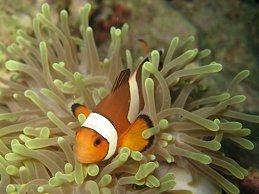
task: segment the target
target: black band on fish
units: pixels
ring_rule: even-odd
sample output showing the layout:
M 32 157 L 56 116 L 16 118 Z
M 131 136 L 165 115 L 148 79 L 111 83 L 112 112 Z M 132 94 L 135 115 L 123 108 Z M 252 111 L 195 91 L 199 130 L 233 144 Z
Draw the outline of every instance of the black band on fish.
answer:
M 148 127 L 149 128 L 150 128 L 154 127 L 153 123 L 149 116 L 147 115 L 141 114 L 143 115 L 140 115 L 137 117 L 142 119 L 147 123 Z M 154 138 L 156 137 L 152 136 L 148 139 L 148 144 L 141 150 L 139 151 L 143 152 L 145 151 L 153 144 L 154 140 Z
M 144 120 L 145 120 L 145 121 L 150 129 L 152 127 L 154 126 L 152 121 L 148 115 L 147 115 L 142 114 L 137 117 L 140 118 Z

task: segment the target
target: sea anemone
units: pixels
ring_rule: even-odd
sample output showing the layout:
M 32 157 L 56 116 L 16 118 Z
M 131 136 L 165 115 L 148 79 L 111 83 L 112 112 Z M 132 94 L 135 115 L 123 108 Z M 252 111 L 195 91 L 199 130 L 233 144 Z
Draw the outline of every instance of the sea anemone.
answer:
M 88 19 L 91 6 L 87 3 L 80 11 L 80 28 L 81 38 L 70 32 L 68 14 L 65 10 L 61 11 L 58 25 L 53 21 L 48 4 L 44 4 L 41 11 L 33 20 L 33 34 L 29 35 L 20 30 L 15 42 L 6 48 L 2 43 L 1 48 L 10 59 L 4 65 L 10 73 L 9 79 L 0 78 L 1 85 L 0 92 L 0 193 L 28 193 L 101 193 L 105 194 L 114 193 L 146 194 L 161 193 L 216 193 L 223 189 L 228 193 L 239 193 L 239 189 L 227 179 L 227 175 L 242 179 L 247 175 L 247 171 L 232 159 L 224 155 L 221 143 L 223 139 L 228 139 L 246 149 L 251 150 L 254 146 L 249 140 L 244 137 L 250 134 L 250 130 L 234 119 L 259 123 L 259 117 L 238 112 L 234 106 L 241 103 L 245 100 L 245 96 L 236 94 L 235 89 L 244 78 L 248 77 L 249 71 L 245 70 L 239 73 L 233 80 L 224 93 L 206 97 L 206 77 L 221 70 L 223 66 L 215 62 L 201 66 L 199 62 L 210 54 L 209 50 L 189 49 L 194 37 L 191 37 L 181 44 L 178 37 L 173 38 L 165 54 L 156 50 L 150 52 L 148 61 L 142 67 L 142 77 L 145 106 L 154 121 L 155 126 L 144 131 L 143 136 L 145 138 L 155 135 L 155 140 L 150 149 L 142 153 L 131 150 L 125 147 L 120 149 L 114 158 L 95 164 L 82 164 L 75 160 L 73 150 L 75 131 L 85 119 L 81 114 L 78 119 L 74 118 L 70 108 L 73 103 L 78 102 L 92 109 L 108 94 L 116 77 L 120 71 L 126 68 L 134 70 L 141 61 L 141 57 L 134 61 L 130 50 L 123 51 L 122 46 L 127 35 L 128 27 L 125 23 L 121 29 L 111 28 L 111 42 L 106 58 L 100 60 L 94 38 L 92 29 L 89 25 Z

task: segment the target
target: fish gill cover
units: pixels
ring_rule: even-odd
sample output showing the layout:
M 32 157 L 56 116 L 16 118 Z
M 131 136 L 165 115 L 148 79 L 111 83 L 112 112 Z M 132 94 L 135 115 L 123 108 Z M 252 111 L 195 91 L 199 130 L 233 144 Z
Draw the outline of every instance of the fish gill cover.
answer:
M 95 164 L 82 164 L 75 160 L 73 152 L 74 139 L 76 130 L 85 119 L 82 115 L 77 119 L 73 117 L 70 107 L 74 102 L 79 102 L 90 108 L 94 107 L 110 92 L 113 82 L 120 71 L 126 68 L 133 70 L 139 63 L 141 59 L 132 56 L 131 51 L 122 49 L 123 42 L 127 37 L 128 25 L 124 24 L 121 29 L 111 28 L 111 42 L 105 59 L 99 58 L 93 34 L 93 29 L 89 26 L 88 19 L 91 6 L 87 3 L 80 11 L 80 36 L 76 36 L 70 32 L 68 13 L 64 10 L 60 12 L 58 25 L 53 21 L 48 4 L 43 4 L 41 11 L 33 20 L 33 35 L 28 35 L 23 30 L 18 31 L 16 42 L 6 47 L 2 44 L 1 49 L 5 52 L 9 59 L 5 64 L 11 75 L 9 79 L 0 78 L 1 85 L 0 94 L 0 193 L 6 193 L 97 193 L 107 194 L 112 193 L 149 194 L 171 192 L 175 194 L 180 193 L 218 193 L 222 189 L 229 193 L 239 193 L 239 189 L 227 179 L 226 174 L 242 180 L 247 174 L 247 170 L 222 152 L 222 139 L 229 139 L 243 148 L 250 150 L 254 147 L 252 142 L 245 138 L 250 134 L 250 129 L 243 127 L 240 120 L 259 123 L 259 117 L 235 111 L 235 105 L 244 102 L 245 96 L 241 94 L 236 94 L 235 89 L 250 73 L 246 69 L 236 76 L 223 93 L 208 97 L 202 90 L 208 76 L 220 72 L 223 66 L 213 61 L 209 65 L 200 66 L 198 62 L 210 55 L 210 50 L 200 50 L 191 47 L 193 36 L 182 43 L 178 37 L 174 37 L 164 55 L 155 50 L 150 53 L 148 62 L 143 65 L 142 76 L 144 99 L 147 109 L 154 121 L 154 127 L 144 131 L 143 138 L 148 138 L 154 134 L 156 138 L 150 149 L 143 153 L 133 151 L 127 148 L 121 148 L 113 159 Z M 161 61 L 164 68 L 158 69 Z

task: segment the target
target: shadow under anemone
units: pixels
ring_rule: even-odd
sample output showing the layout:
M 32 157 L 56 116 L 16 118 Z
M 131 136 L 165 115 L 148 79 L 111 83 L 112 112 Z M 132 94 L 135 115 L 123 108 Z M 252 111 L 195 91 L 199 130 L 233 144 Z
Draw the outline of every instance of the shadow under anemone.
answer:
M 178 37 L 173 38 L 165 56 L 160 56 L 159 52 L 155 50 L 150 53 L 149 60 L 143 65 L 142 74 L 143 89 L 145 105 L 153 119 L 155 126 L 144 131 L 143 136 L 145 138 L 155 135 L 156 139 L 151 148 L 144 153 L 134 151 L 122 147 L 113 159 L 95 164 L 84 165 L 74 159 L 73 148 L 75 131 L 81 125 L 73 116 L 70 109 L 70 105 L 75 102 L 81 103 L 92 109 L 108 94 L 117 75 L 125 68 L 134 69 L 141 59 L 134 60 L 130 52 L 126 49 L 125 66 L 122 62 L 122 43 L 126 37 L 128 28 L 126 24 L 120 29 L 111 28 L 111 42 L 108 52 L 107 58 L 100 61 L 93 36 L 93 29 L 87 25 L 91 5 L 87 3 L 80 11 L 80 27 L 81 37 L 76 37 L 70 33 L 68 13 L 61 10 L 58 26 L 52 21 L 49 6 L 45 3 L 33 22 L 34 33 L 33 37 L 20 30 L 15 43 L 7 47 L 1 45 L 2 50 L 6 53 L 9 59 L 5 64 L 11 75 L 10 79 L 0 78 L 1 85 L 0 92 L 0 172 L 1 176 L 0 187 L 1 192 L 14 193 L 102 193 L 107 194 L 112 193 L 149 194 L 166 192 L 181 193 L 190 191 L 194 193 L 215 193 L 222 189 L 229 193 L 239 193 L 238 188 L 224 177 L 229 174 L 241 180 L 247 175 L 247 171 L 232 159 L 226 156 L 220 151 L 222 138 L 226 138 L 249 150 L 253 148 L 253 144 L 244 137 L 251 133 L 248 128 L 243 128 L 242 124 L 234 119 L 259 123 L 259 117 L 238 112 L 232 107 L 245 101 L 245 96 L 235 94 L 235 89 L 244 78 L 248 77 L 249 71 L 245 70 L 241 72 L 235 77 L 226 91 L 214 96 L 206 96 L 206 93 L 199 90 L 207 76 L 218 72 L 223 68 L 220 64 L 213 62 L 207 65 L 200 66 L 198 62 L 210 55 L 210 50 L 189 49 L 194 37 L 191 37 L 181 44 Z M 163 68 L 158 70 L 159 63 L 163 63 Z M 85 118 L 79 118 L 80 122 Z

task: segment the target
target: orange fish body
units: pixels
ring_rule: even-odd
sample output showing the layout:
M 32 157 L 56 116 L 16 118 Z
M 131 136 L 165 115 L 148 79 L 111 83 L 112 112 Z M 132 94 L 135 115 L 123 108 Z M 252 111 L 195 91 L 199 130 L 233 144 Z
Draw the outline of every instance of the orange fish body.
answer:
M 90 112 L 85 106 L 79 104 L 75 104 L 71 107 L 73 112 L 76 117 L 80 114 L 84 114 L 86 116 L 86 120 L 78 130 L 76 134 L 75 153 L 77 159 L 82 163 L 92 163 L 97 162 L 111 158 L 119 147 L 127 147 L 136 151 L 143 151 L 149 146 L 153 139 L 152 136 L 149 140 L 142 137 L 142 133 L 144 130 L 153 126 L 151 119 L 146 115 L 139 113 L 144 109 L 144 104 L 141 81 L 141 70 L 143 65 L 143 61 L 134 73 L 130 77 L 130 73 L 129 69 L 122 71 L 115 81 L 114 85 L 110 94 L 106 97 Z

